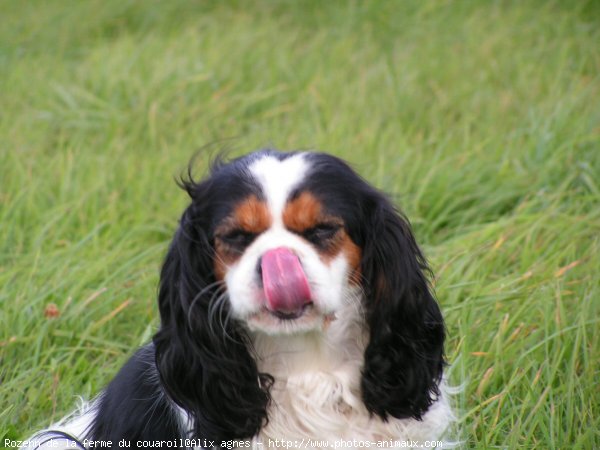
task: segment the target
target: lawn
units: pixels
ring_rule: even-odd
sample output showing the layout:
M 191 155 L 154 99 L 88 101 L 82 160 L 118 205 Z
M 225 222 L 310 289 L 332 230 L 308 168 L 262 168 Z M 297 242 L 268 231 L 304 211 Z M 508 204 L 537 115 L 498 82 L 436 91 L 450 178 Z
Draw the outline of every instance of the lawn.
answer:
M 228 2 L 154 1 L 0 1 L 0 438 L 22 438 L 72 410 L 79 396 L 91 399 L 110 379 L 135 346 L 148 341 L 157 327 L 156 290 L 160 263 L 187 198 L 174 182 L 195 153 L 195 172 L 201 176 L 213 154 L 224 149 L 235 155 L 268 145 L 283 149 L 316 148 L 348 159 L 365 178 L 390 194 L 410 219 L 436 274 L 435 288 L 447 322 L 450 383 L 463 387 L 454 397 L 460 435 L 467 448 L 554 448 L 587 449 L 600 447 L 600 177 L 600 5 L 595 1 L 298 1 Z

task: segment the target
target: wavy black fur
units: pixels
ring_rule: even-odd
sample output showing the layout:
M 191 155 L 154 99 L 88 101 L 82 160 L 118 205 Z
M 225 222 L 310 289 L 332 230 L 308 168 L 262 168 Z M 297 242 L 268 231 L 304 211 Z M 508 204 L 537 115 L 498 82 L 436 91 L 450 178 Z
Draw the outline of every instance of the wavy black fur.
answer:
M 242 326 L 229 316 L 228 302 L 219 297 L 223 292 L 214 275 L 213 231 L 216 223 L 229 212 L 236 199 L 248 195 L 248 189 L 255 190 L 250 179 L 245 176 L 242 164 L 213 166 L 212 176 L 203 182 L 185 181 L 184 186 L 193 200 L 181 218 L 180 225 L 169 250 L 162 269 L 159 293 L 159 309 L 161 317 L 161 327 L 154 337 L 156 352 L 156 364 L 163 384 L 170 397 L 189 414 L 192 420 L 194 436 L 219 442 L 226 440 L 248 438 L 257 433 L 267 420 L 267 409 L 270 399 L 268 390 L 272 381 L 270 375 L 258 373 L 255 360 L 251 353 L 251 344 Z
M 370 221 L 370 232 L 365 244 L 362 265 L 363 274 L 368 282 L 367 311 L 370 330 L 370 341 L 365 353 L 362 386 L 364 402 L 369 410 L 385 419 L 388 414 L 397 418 L 420 418 L 437 398 L 444 365 L 443 348 L 445 334 L 442 316 L 438 306 L 431 293 L 425 275 L 428 269 L 422 254 L 413 237 L 408 223 L 399 216 L 387 202 L 379 201 Z

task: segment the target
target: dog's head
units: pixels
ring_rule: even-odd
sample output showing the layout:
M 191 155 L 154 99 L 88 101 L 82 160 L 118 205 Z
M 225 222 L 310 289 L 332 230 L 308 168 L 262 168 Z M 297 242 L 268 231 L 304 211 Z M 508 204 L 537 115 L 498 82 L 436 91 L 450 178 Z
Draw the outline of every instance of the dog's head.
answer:
M 436 398 L 443 367 L 444 326 L 440 311 L 428 287 L 426 264 L 407 223 L 386 198 L 358 176 L 346 163 L 330 155 L 318 153 L 283 153 L 265 150 L 229 162 L 215 164 L 209 176 L 201 182 L 186 181 L 183 185 L 193 200 L 184 213 L 162 269 L 159 296 L 161 327 L 154 339 L 159 373 L 169 396 L 192 416 L 198 435 L 218 440 L 251 437 L 265 424 L 272 376 L 258 371 L 249 334 L 260 333 L 276 338 L 280 335 L 327 332 L 328 325 L 352 299 L 360 298 L 360 313 L 368 338 L 363 364 L 361 388 L 365 408 L 382 418 L 420 418 Z

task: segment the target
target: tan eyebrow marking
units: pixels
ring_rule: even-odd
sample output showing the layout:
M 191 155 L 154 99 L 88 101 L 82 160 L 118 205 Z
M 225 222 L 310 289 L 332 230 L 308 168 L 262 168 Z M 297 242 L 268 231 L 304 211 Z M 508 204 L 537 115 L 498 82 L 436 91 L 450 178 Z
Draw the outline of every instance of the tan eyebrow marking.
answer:
M 302 192 L 299 196 L 288 202 L 285 207 L 283 213 L 283 224 L 289 229 L 296 232 L 301 232 L 315 226 L 322 218 L 322 212 L 323 208 L 321 202 L 309 192 Z
M 272 221 L 270 212 L 265 202 L 258 199 L 256 195 L 252 195 L 234 207 L 233 218 L 239 227 L 245 231 L 255 233 L 261 233 L 270 227 Z
M 283 222 L 286 228 L 297 233 L 301 233 L 312 228 L 321 223 L 340 223 L 342 228 L 335 236 L 327 247 L 318 250 L 323 262 L 328 263 L 343 251 L 347 260 L 351 270 L 350 275 L 350 281 L 359 285 L 361 275 L 360 266 L 360 262 L 362 255 L 361 249 L 352 240 L 343 227 L 343 221 L 340 218 L 328 216 L 324 211 L 324 207 L 319 199 L 309 192 L 304 191 L 297 197 L 287 203 L 283 212 Z
M 237 230 L 253 234 L 259 234 L 265 231 L 271 226 L 272 218 L 266 203 L 253 194 L 236 204 L 231 215 L 224 220 L 215 230 L 215 248 L 214 269 L 215 275 L 218 280 L 222 280 L 226 274 L 227 266 L 233 264 L 241 257 L 241 253 L 232 248 L 220 238 L 230 232 Z

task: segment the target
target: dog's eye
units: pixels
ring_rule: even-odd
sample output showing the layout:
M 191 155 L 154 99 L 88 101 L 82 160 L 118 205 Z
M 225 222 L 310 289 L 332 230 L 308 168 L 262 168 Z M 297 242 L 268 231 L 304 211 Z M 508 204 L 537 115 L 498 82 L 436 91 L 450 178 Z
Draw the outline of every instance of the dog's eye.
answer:
M 239 229 L 235 229 L 221 236 L 218 236 L 219 239 L 231 247 L 240 250 L 244 249 L 252 243 L 258 234 Z
M 329 241 L 335 237 L 342 227 L 340 224 L 334 223 L 321 223 L 304 231 L 302 234 L 304 238 L 313 243 L 317 245 L 321 245 L 325 244 Z

